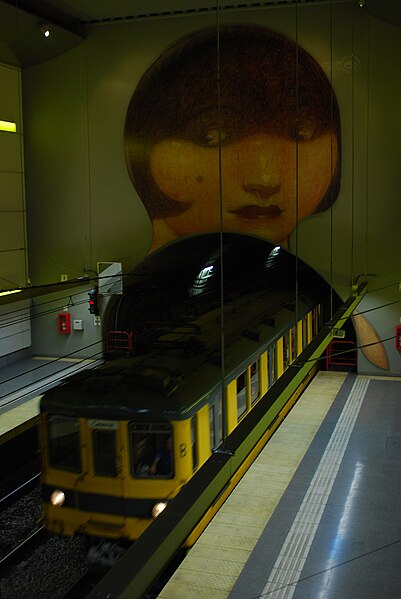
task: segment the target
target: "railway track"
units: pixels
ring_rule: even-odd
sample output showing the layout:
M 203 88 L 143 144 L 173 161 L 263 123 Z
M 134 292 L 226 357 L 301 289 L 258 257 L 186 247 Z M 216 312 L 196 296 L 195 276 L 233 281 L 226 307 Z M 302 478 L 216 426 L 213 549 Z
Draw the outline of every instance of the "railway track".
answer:
M 79 579 L 84 568 L 85 558 L 85 550 L 84 541 L 77 539 L 72 540 L 55 537 L 46 532 L 40 523 L 41 511 L 41 496 L 39 484 L 40 473 L 36 472 L 25 477 L 20 472 L 14 476 L 14 484 L 2 485 L 0 497 L 0 599 L 14 599 L 18 597 L 33 599 L 60 599 L 64 589 L 68 588 L 73 580 Z M 75 597 L 85 597 L 85 594 L 77 595 Z M 87 586 L 87 593 L 91 588 Z
M 18 486 L 4 493 L 0 499 L 0 510 L 4 509 L 14 502 L 23 494 L 28 492 L 34 488 L 38 483 L 39 485 L 40 473 L 36 473 L 25 481 L 18 484 Z
M 36 549 L 41 545 L 46 542 L 49 537 L 49 535 L 42 525 L 39 528 L 33 532 L 26 538 L 22 541 L 6 555 L 0 560 L 0 573 L 3 575 L 23 561 Z

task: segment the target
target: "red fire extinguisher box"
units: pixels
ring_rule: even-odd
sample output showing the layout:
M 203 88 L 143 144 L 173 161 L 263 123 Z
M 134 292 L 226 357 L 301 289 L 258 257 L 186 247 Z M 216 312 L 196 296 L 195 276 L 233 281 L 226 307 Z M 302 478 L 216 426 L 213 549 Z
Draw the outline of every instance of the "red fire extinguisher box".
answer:
M 71 330 L 71 317 L 70 313 L 66 312 L 63 312 L 58 314 L 58 333 L 63 334 L 70 334 Z
M 397 349 L 401 350 L 401 325 L 399 325 L 395 327 L 397 328 L 396 329 L 395 343 L 396 349 Z

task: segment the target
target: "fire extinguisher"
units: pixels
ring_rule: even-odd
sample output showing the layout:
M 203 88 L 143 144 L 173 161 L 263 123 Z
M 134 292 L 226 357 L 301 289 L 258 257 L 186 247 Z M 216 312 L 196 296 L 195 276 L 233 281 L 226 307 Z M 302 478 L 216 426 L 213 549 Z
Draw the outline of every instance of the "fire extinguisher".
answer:
M 71 330 L 71 317 L 70 313 L 66 312 L 63 312 L 58 314 L 58 332 L 61 334 L 70 334 Z

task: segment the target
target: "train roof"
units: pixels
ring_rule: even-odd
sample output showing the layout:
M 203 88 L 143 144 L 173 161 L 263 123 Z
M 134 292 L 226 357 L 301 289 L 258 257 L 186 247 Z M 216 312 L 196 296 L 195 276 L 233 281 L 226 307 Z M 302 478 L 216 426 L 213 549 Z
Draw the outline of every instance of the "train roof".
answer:
M 193 413 L 215 393 L 220 393 L 222 386 L 221 350 L 223 346 L 222 339 L 222 318 L 224 327 L 225 383 L 237 377 L 259 354 L 279 337 L 319 301 L 322 290 L 298 298 L 298 306 L 295 312 L 294 293 L 283 284 L 283 289 L 250 292 L 224 306 L 224 310 L 213 308 L 195 320 L 185 319 L 179 324 L 174 323 L 158 325 L 154 322 L 145 333 L 151 342 L 142 355 L 125 357 L 109 361 L 95 369 L 84 371 L 67 379 L 58 386 L 46 392 L 41 401 L 41 410 L 55 414 L 122 420 L 138 420 L 161 419 L 174 420 L 186 418 Z

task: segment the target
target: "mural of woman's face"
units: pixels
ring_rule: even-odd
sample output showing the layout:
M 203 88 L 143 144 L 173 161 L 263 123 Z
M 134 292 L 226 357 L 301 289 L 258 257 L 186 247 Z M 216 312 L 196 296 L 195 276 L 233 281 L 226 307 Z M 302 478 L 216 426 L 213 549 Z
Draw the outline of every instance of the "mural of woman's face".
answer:
M 220 28 L 219 64 L 221 72 L 218 96 L 216 88 L 216 67 L 215 30 L 208 28 L 177 41 L 148 69 L 134 93 L 128 109 L 125 130 L 125 153 L 131 178 L 152 219 L 154 234 L 153 249 L 181 236 L 220 231 L 250 234 L 284 245 L 298 224 L 309 215 L 328 208 L 338 195 L 341 165 L 340 119 L 337 103 L 329 80 L 315 59 L 293 41 L 278 33 L 257 26 L 227 25 Z
M 285 136 L 262 130 L 231 141 L 225 131 L 221 131 L 221 181 L 222 213 L 220 205 L 219 132 L 217 128 L 205 131 L 205 141 L 203 145 L 190 140 L 173 137 L 161 141 L 153 147 L 150 157 L 150 166 L 153 179 L 162 193 L 174 200 L 191 206 L 180 215 L 165 218 L 168 225 L 178 236 L 194 234 L 200 231 L 219 231 L 222 223 L 223 230 L 253 234 L 276 243 L 284 243 L 299 222 L 314 212 L 329 188 L 338 158 L 338 142 L 335 135 L 328 131 L 315 137 L 313 124 L 306 123 L 298 128 L 298 144 L 296 140 L 296 133 Z

